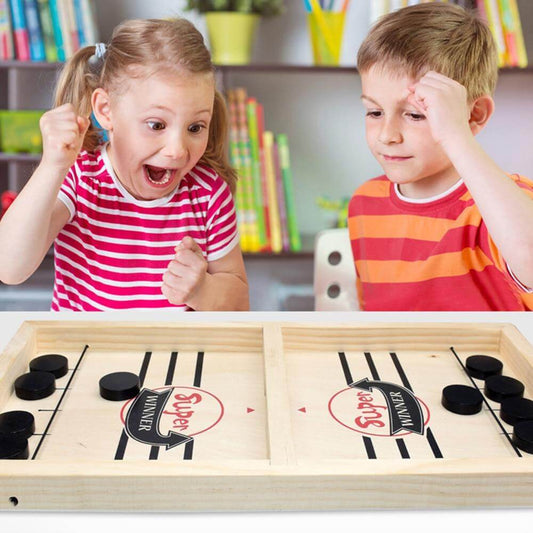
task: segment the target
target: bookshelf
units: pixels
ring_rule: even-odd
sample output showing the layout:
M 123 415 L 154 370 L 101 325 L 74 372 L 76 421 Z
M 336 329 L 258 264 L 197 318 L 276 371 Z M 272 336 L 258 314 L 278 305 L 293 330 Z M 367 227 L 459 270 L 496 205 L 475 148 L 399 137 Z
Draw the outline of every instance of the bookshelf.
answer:
M 218 82 L 221 88 L 247 86 L 248 92 L 264 104 L 269 128 L 277 132 L 286 132 L 289 136 L 295 188 L 298 200 L 298 220 L 304 241 L 302 252 L 274 254 L 245 254 L 245 261 L 250 282 L 252 310 L 310 310 L 312 305 L 313 238 L 315 233 L 330 224 L 331 220 L 316 206 L 316 197 L 327 193 L 333 199 L 349 196 L 360 183 L 380 173 L 379 168 L 367 150 L 364 135 L 362 107 L 359 102 L 360 82 L 357 69 L 352 66 L 357 48 L 367 30 L 368 2 L 353 2 L 347 24 L 354 32 L 346 35 L 340 67 L 312 67 L 307 27 L 300 2 L 288 0 L 286 16 L 261 21 L 253 64 L 242 66 L 218 66 Z M 481 134 L 481 142 L 503 168 L 533 177 L 533 160 L 530 155 L 530 126 L 533 121 L 533 65 L 525 69 L 502 68 L 496 96 L 497 110 L 488 132 Z M 0 63 L 0 108 L 44 108 L 49 106 L 55 78 L 62 63 L 40 63 L 8 61 Z M 95 0 L 102 41 L 107 41 L 113 27 L 124 18 L 167 16 L 180 13 L 180 2 L 129 0 Z M 40 156 L 19 154 L 0 154 L 0 186 L 5 189 L 6 183 L 21 186 Z M 533 60 L 533 1 L 519 0 L 529 56 Z M 52 280 L 49 271 L 40 275 L 39 288 Z M 186 14 L 204 31 L 203 20 Z

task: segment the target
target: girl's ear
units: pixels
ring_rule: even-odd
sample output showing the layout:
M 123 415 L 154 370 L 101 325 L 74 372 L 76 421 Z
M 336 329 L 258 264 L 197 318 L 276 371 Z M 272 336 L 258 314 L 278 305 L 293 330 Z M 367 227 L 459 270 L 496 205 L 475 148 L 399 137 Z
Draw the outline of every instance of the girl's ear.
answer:
M 111 114 L 110 99 L 109 94 L 102 88 L 96 88 L 92 94 L 91 101 L 93 112 L 98 122 L 103 129 L 109 131 L 113 129 L 112 126 Z
M 494 101 L 490 95 L 482 95 L 475 100 L 471 107 L 471 113 L 469 123 L 472 133 L 475 135 L 483 129 L 494 112 L 495 106 Z

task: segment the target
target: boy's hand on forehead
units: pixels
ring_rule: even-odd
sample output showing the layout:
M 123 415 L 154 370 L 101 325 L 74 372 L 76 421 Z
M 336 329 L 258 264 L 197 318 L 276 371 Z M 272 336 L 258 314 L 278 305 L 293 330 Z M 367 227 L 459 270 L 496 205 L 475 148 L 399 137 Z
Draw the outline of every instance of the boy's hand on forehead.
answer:
M 436 141 L 445 146 L 449 140 L 457 140 L 460 135 L 472 135 L 469 125 L 470 115 L 470 110 L 467 99 L 467 92 L 464 86 L 452 79 L 433 71 L 429 71 L 417 82 L 409 88 L 408 102 L 425 115 L 429 123 L 433 137 Z
M 43 141 L 43 153 L 42 162 L 46 165 L 66 171 L 73 165 L 82 147 L 84 138 L 90 123 L 90 119 L 86 117 L 81 117 L 77 115 L 72 104 L 64 104 L 45 113 L 40 120 L 40 125 Z
M 207 262 L 203 255 L 201 248 L 191 237 L 185 237 L 175 248 L 176 253 L 174 258 L 169 264 L 167 270 L 163 276 L 162 292 L 169 302 L 176 305 L 185 304 L 194 308 L 193 302 L 195 296 L 201 288 L 205 280 L 207 271 Z

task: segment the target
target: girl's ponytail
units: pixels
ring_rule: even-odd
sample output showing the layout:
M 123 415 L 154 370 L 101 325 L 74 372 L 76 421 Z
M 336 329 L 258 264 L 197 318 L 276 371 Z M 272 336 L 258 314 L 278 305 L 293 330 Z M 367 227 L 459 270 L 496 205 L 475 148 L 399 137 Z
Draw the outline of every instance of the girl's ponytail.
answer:
M 95 53 L 96 47 L 92 45 L 78 50 L 68 61 L 62 70 L 57 83 L 55 95 L 55 107 L 71 102 L 79 116 L 90 117 L 92 112 L 91 99 L 93 91 L 100 86 L 100 77 L 104 58 L 97 62 L 88 61 Z M 102 141 L 101 134 L 91 121 L 83 142 L 83 149 L 93 151 Z

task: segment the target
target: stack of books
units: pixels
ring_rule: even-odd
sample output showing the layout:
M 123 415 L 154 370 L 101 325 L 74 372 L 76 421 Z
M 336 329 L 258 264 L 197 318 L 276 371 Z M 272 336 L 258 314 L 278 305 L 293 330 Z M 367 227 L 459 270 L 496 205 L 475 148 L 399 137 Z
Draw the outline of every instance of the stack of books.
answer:
M 241 247 L 244 252 L 254 253 L 261 252 L 296 252 L 301 250 L 301 240 L 296 218 L 288 140 L 285 134 L 274 135 L 271 131 L 265 131 L 263 106 L 255 98 L 249 97 L 245 88 L 237 88 L 226 91 L 231 120 L 230 135 L 230 150 L 231 162 L 238 172 L 239 179 L 237 183 L 236 204 Z
M 92 0 L 0 0 L 0 60 L 17 60 L 22 61 L 53 62 L 64 61 L 70 57 L 79 49 L 98 42 L 98 35 L 94 7 Z
M 387 13 L 405 6 L 434 1 L 445 1 L 460 5 L 467 9 L 477 9 L 479 14 L 487 23 L 493 35 L 497 46 L 499 67 L 517 67 L 524 68 L 528 66 L 528 61 L 517 0 L 372 0 L 371 5 L 371 23 L 375 22 L 378 18 Z

